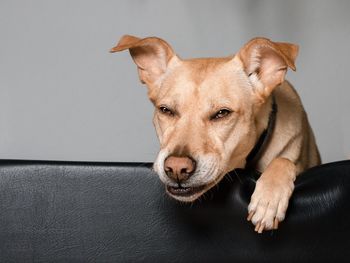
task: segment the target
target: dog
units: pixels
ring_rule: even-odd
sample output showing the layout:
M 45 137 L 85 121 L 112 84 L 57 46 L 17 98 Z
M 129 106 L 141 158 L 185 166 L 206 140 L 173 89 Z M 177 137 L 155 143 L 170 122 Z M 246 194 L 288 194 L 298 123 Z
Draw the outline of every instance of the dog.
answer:
M 110 52 L 116 52 L 128 49 L 136 65 L 140 81 L 147 86 L 149 98 L 155 107 L 153 122 L 160 142 L 160 150 L 153 167 L 166 187 L 166 192 L 172 197 L 183 202 L 193 202 L 215 185 L 229 172 L 237 168 L 250 167 L 262 173 L 257 182 L 249 204 L 247 220 L 253 223 L 256 232 L 261 233 L 265 230 L 277 229 L 280 222 L 284 220 L 289 201 L 293 191 L 296 176 L 308 168 L 318 165 L 321 161 L 314 135 L 298 94 L 285 77 L 288 68 L 296 70 L 295 61 L 300 47 L 290 43 L 276 42 L 260 37 L 250 40 L 234 55 L 221 58 L 207 58 L 181 59 L 167 42 L 157 37 L 140 38 L 126 34 Z

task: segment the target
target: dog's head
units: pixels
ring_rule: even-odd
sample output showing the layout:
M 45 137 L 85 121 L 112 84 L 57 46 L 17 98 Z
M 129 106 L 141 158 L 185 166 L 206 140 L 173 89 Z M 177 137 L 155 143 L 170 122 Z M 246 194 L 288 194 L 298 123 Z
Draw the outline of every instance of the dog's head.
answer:
M 264 38 L 256 38 L 247 43 L 236 55 L 223 58 L 208 58 L 183 60 L 176 55 L 170 45 L 160 38 L 150 37 L 141 39 L 133 36 L 125 35 L 110 52 L 115 52 L 129 49 L 131 56 L 136 64 L 141 82 L 148 86 L 148 95 L 155 107 L 153 122 L 160 141 L 160 151 L 153 167 L 165 185 L 168 193 L 177 200 L 189 202 L 196 199 L 220 181 L 226 173 L 235 168 L 245 167 L 246 157 L 254 146 L 261 131 L 266 128 L 266 121 L 269 109 L 263 105 L 268 105 L 270 95 L 274 88 L 283 82 L 288 67 L 295 69 L 294 62 L 299 48 L 294 44 L 273 42 Z

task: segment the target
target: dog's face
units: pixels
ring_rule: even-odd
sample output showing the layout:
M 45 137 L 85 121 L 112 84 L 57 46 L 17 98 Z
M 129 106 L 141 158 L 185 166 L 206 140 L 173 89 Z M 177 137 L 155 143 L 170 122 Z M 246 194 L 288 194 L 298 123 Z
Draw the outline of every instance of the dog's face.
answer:
M 244 167 L 246 158 L 256 142 L 260 123 L 257 118 L 264 103 L 268 98 L 273 89 L 283 81 L 288 66 L 294 69 L 294 59 L 297 53 L 297 46 L 285 43 L 275 43 L 263 38 L 254 39 L 245 45 L 236 56 L 224 58 L 214 58 L 183 60 L 176 56 L 171 47 L 165 41 L 158 38 L 149 38 L 141 39 L 130 36 L 124 36 L 118 44 L 111 52 L 129 49 L 138 69 L 140 80 L 147 85 L 149 97 L 155 107 L 153 122 L 160 141 L 160 151 L 153 167 L 165 185 L 168 194 L 178 200 L 188 202 L 193 201 L 219 182 L 225 174 L 235 168 Z
M 199 59 L 184 61 L 174 61 L 174 67 L 164 79 L 161 88 L 153 100 L 156 108 L 153 121 L 160 141 L 161 148 L 154 165 L 155 170 L 166 185 L 168 193 L 180 201 L 192 201 L 216 184 L 227 172 L 237 167 L 244 167 L 245 159 L 253 145 L 255 136 L 254 121 L 252 117 L 252 101 L 248 89 L 241 89 L 246 85 L 247 79 L 239 76 L 243 73 L 234 71 L 234 62 L 229 59 Z

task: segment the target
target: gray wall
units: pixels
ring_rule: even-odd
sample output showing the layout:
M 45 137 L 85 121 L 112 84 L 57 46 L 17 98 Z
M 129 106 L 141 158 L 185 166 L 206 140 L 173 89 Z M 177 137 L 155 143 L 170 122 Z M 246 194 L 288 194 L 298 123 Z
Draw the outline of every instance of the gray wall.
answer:
M 288 77 L 299 91 L 315 132 L 324 161 L 333 161 L 350 157 L 350 139 L 349 106 L 350 90 L 348 81 L 350 54 L 350 1 L 208 1 L 204 0 L 188 1 L 97 1 L 0 0 L 0 158 L 115 161 L 152 161 L 157 153 L 158 143 L 151 123 L 152 107 L 146 97 L 146 89 L 138 81 L 135 67 L 127 52 L 109 55 L 109 50 L 124 33 L 140 36 L 159 36 L 167 40 L 182 57 L 224 56 L 235 52 L 249 39 L 256 36 L 265 36 L 276 40 L 300 43 L 301 49 L 297 64 L 297 72 L 289 72 Z

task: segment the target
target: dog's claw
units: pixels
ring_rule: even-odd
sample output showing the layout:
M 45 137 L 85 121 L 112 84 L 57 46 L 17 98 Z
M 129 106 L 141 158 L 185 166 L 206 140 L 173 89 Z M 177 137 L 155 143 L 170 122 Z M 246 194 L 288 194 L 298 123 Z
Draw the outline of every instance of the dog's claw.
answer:
M 251 221 L 252 218 L 254 214 L 254 211 L 250 211 L 252 212 L 249 212 L 247 219 L 247 221 Z
M 263 232 L 265 226 L 262 222 L 262 224 L 260 224 L 260 226 L 257 232 L 260 234 Z
M 260 221 L 261 222 L 258 222 L 255 226 L 255 227 L 254 231 L 260 234 L 265 230 L 265 224 Z M 279 225 L 279 220 L 276 218 L 275 217 L 273 224 L 272 229 L 277 230 Z M 248 216 L 247 220 L 250 221 L 254 214 L 254 212 L 250 212 Z
M 260 234 L 262 233 L 265 227 L 264 223 L 258 222 L 255 227 L 254 231 Z
M 278 229 L 279 222 L 277 218 L 275 218 L 274 221 L 273 229 L 276 230 Z
M 254 231 L 257 232 L 259 230 L 260 226 L 260 222 L 258 222 L 255 227 Z

